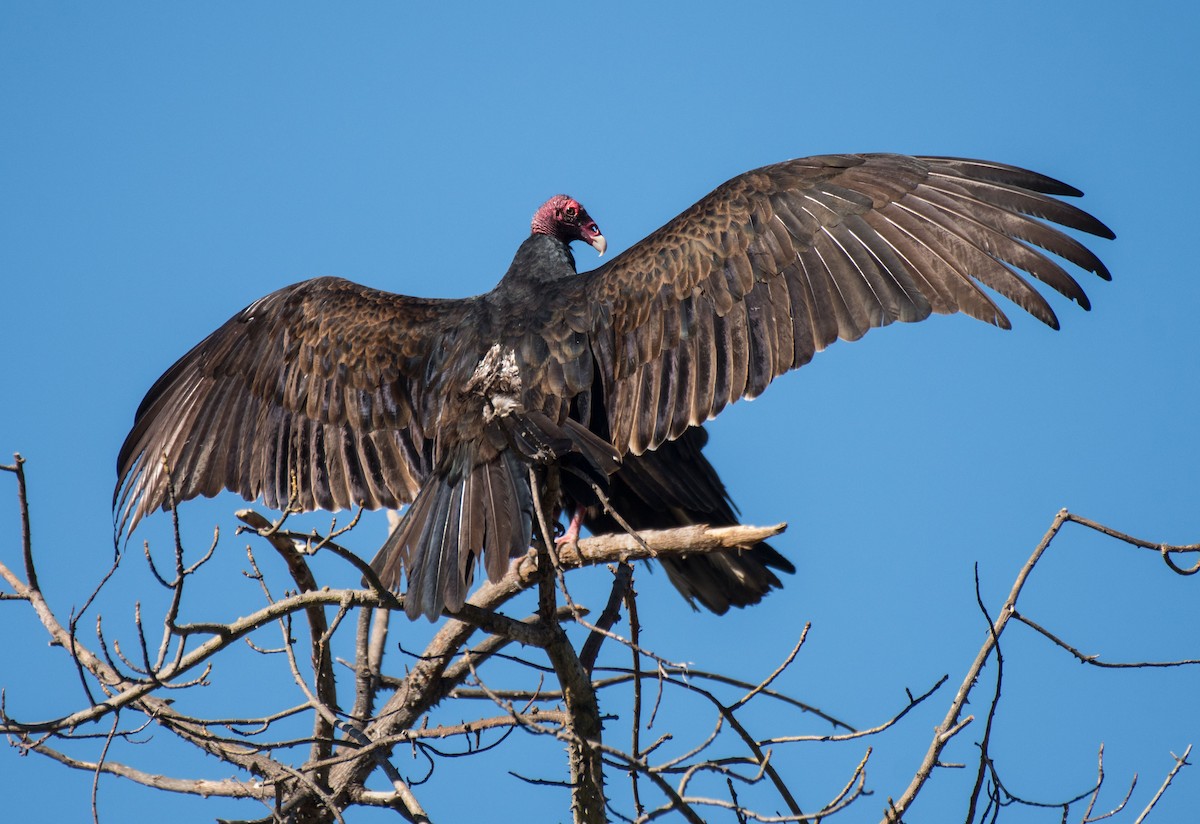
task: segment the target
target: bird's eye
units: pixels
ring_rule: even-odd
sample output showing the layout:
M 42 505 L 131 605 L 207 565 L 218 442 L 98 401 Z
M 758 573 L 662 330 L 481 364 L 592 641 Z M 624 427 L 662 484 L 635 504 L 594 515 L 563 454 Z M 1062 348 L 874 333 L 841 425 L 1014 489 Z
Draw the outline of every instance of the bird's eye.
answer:
M 565 212 L 567 216 L 572 218 L 576 216 L 577 212 L 576 208 L 573 206 L 566 206 Z

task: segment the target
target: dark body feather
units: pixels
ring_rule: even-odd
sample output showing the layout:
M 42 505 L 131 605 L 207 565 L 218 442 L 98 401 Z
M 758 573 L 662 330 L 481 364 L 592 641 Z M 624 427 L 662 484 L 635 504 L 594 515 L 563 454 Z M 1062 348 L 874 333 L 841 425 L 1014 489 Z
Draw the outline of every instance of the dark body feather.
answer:
M 1025 170 L 981 161 L 884 155 L 846 155 L 799 159 L 755 170 L 727 182 L 650 236 L 598 269 L 577 276 L 569 243 L 581 239 L 602 248 L 603 239 L 577 202 L 559 224 L 539 213 L 504 278 L 489 294 L 456 301 L 403 297 L 328 277 L 285 287 L 244 309 L 175 364 L 148 392 L 120 454 L 114 503 L 121 532 L 169 502 L 167 466 L 177 502 L 227 489 L 277 508 L 411 507 L 373 564 L 387 584 L 398 587 L 402 571 L 408 575 L 408 614 L 434 616 L 462 605 L 477 558 L 495 581 L 528 545 L 534 529 L 528 467 L 604 485 L 639 529 L 695 522 L 732 523 L 735 516 L 724 487 L 701 453 L 704 436 L 697 428 L 736 399 L 758 396 L 775 377 L 805 363 L 838 338 L 855 340 L 872 327 L 959 311 L 1004 328 L 1010 323 L 984 286 L 1055 328 L 1058 319 L 1020 270 L 1087 308 L 1087 298 L 1073 277 L 1037 247 L 1107 279 L 1109 273 L 1091 252 L 1050 223 L 1112 238 L 1101 222 L 1052 196 L 1080 194 L 1065 184 Z M 685 595 L 716 611 L 758 601 L 791 566 L 768 546 L 746 552 L 670 561 L 667 572 Z M 587 483 L 564 487 L 564 506 L 585 507 Z M 597 529 L 609 524 L 593 507 L 587 514 Z

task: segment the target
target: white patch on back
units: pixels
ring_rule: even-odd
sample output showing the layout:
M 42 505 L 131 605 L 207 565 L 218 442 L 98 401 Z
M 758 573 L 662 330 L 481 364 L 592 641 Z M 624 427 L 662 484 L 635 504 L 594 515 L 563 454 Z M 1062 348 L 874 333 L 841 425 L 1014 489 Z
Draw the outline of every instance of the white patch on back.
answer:
M 514 349 L 503 349 L 499 343 L 493 345 L 479 362 L 471 377 L 464 386 L 464 394 L 474 394 L 482 397 L 484 422 L 490 422 L 498 416 L 505 416 L 524 410 L 520 398 L 522 386 Z

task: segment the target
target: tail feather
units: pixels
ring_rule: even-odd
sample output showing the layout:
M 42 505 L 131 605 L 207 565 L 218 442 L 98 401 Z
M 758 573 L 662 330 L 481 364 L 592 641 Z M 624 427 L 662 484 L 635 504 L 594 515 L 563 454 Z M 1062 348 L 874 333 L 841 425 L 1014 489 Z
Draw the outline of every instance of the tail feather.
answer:
M 409 599 L 406 603 L 406 612 L 414 618 L 420 609 L 428 615 L 432 609 L 435 618 L 441 611 L 441 596 L 446 586 L 445 566 L 453 547 L 446 542 L 446 534 L 449 530 L 449 505 L 453 495 L 454 486 L 442 482 L 437 484 L 428 513 L 419 531 L 419 537 L 412 553 L 413 567 L 410 571 Z M 455 543 L 453 550 L 458 549 Z
M 461 605 L 465 598 L 467 588 L 458 570 L 463 561 L 461 539 L 461 505 L 464 483 L 454 484 L 446 499 L 445 508 L 436 510 L 434 516 L 434 539 L 430 546 L 434 553 L 440 545 L 442 556 L 435 563 L 432 557 L 426 560 L 426 565 L 438 568 L 434 592 L 441 593 L 443 603 L 453 603 Z M 434 609 L 440 610 L 437 604 Z
M 482 556 L 489 579 L 498 582 L 506 572 L 510 558 L 527 550 L 532 538 L 533 505 L 523 461 L 507 449 L 491 461 L 474 466 L 454 481 L 437 471 L 429 477 L 392 534 L 388 537 L 371 564 L 384 586 L 399 590 L 402 572 L 407 575 L 408 587 L 405 598 L 405 613 L 412 619 L 422 614 L 434 621 L 445 608 L 452 612 L 460 610 L 472 581 L 477 560 Z
M 532 540 L 533 504 L 524 466 L 511 452 L 504 452 L 497 462 L 487 465 L 484 475 L 487 479 L 488 498 L 484 502 L 484 510 L 489 516 L 485 526 L 485 566 L 489 579 L 494 582 L 500 580 L 507 570 L 510 558 L 527 550 Z
M 486 444 L 467 444 L 428 477 L 399 524 L 371 563 L 384 585 L 398 590 L 402 573 L 408 575 L 405 610 L 411 619 L 421 614 L 434 621 L 444 608 L 454 613 L 462 607 L 480 556 L 490 581 L 499 581 L 508 570 L 510 558 L 525 552 L 533 539 L 534 505 L 528 478 L 529 465 L 555 463 L 580 469 L 586 477 L 602 485 L 620 463 L 615 448 L 573 420 L 559 424 L 539 412 L 496 418 L 508 446 L 481 460 L 476 452 Z
M 371 566 L 383 585 L 397 591 L 403 570 L 408 569 L 411 575 L 412 565 L 409 547 L 414 544 L 428 518 L 428 511 L 434 502 L 435 483 L 427 483 L 422 488 L 398 524 L 391 532 L 372 561 Z
M 477 554 L 484 547 L 485 523 L 482 507 L 479 502 L 479 484 L 478 477 L 474 472 L 466 477 L 462 486 L 463 492 L 460 502 L 459 517 L 458 576 L 464 587 L 468 590 L 474 577 L 475 564 L 473 562 Z

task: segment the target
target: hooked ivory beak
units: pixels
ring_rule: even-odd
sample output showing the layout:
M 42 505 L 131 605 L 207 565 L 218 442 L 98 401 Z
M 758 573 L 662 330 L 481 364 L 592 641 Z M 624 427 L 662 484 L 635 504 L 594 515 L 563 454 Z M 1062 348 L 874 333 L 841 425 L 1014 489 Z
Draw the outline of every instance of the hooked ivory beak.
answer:
M 603 235 L 598 234 L 588 240 L 589 244 L 597 250 L 599 256 L 603 256 L 607 247 L 607 242 Z

